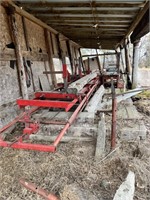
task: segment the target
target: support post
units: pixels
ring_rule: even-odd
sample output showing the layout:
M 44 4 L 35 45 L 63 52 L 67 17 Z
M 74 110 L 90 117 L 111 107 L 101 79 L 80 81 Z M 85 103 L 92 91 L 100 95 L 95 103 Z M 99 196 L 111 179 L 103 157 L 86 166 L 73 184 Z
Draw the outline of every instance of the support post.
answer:
M 68 82 L 68 74 L 67 70 L 66 59 L 64 55 L 62 58 L 63 75 L 64 84 L 64 88 L 65 92 L 67 92 Z
M 120 52 L 118 52 L 116 53 L 117 63 L 116 64 L 118 73 L 119 73 L 120 67 Z M 120 49 L 119 48 L 119 50 L 120 50 Z
M 96 56 L 98 67 L 100 74 L 102 74 L 102 70 L 101 65 L 99 58 L 97 49 L 96 48 L 97 58 Z
M 27 30 L 26 24 L 24 16 L 22 16 L 22 22 L 24 34 L 25 44 L 26 42 L 26 47 L 27 51 L 30 50 L 29 47 L 29 40 Z
M 116 117 L 117 105 L 117 101 L 115 91 L 113 78 L 111 81 L 112 98 L 112 119 L 111 134 L 111 147 L 113 150 L 116 146 Z
M 68 40 L 66 40 L 66 44 L 69 58 L 71 66 L 72 73 L 73 75 L 73 59 L 70 46 L 70 41 Z
M 133 46 L 134 44 L 133 49 L 133 62 L 132 77 L 132 87 L 133 89 L 137 87 L 137 82 L 138 68 L 139 54 L 139 48 L 140 40 L 136 40 L 138 41 L 134 41 Z
M 106 56 L 104 52 L 103 57 L 103 70 L 105 67 L 105 56 Z
M 79 47 L 79 54 L 81 58 L 81 63 L 84 74 L 86 73 L 84 67 L 82 57 L 81 49 Z
M 27 88 L 25 72 L 24 67 L 22 53 L 18 37 L 18 34 L 17 25 L 14 12 L 15 12 L 15 11 L 13 7 L 7 7 L 6 9 L 8 16 L 9 20 L 10 30 L 12 34 L 12 38 L 15 46 L 15 52 L 16 56 L 17 66 L 18 73 L 20 86 L 21 94 L 23 99 L 28 99 L 28 92 Z
M 50 36 L 50 32 L 46 29 L 44 30 L 45 32 L 45 41 L 47 49 L 48 55 L 48 59 L 50 71 L 55 71 L 53 60 L 52 56 L 52 52 L 50 44 L 51 44 Z M 53 83 L 54 87 L 57 87 L 57 82 L 55 74 L 52 73 L 51 75 L 52 81 L 52 85 Z
M 129 57 L 129 50 L 127 45 L 126 43 L 124 49 L 125 47 L 125 58 L 126 66 L 126 70 L 129 76 L 130 74 L 131 76 L 131 65 Z

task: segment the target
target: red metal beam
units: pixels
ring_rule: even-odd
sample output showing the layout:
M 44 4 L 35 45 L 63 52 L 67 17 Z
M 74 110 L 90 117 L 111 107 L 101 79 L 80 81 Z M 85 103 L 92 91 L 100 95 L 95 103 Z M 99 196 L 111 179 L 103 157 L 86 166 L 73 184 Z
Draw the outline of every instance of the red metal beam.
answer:
M 12 126 L 25 116 L 27 113 L 30 114 L 34 112 L 38 109 L 40 108 L 35 107 L 37 108 L 34 108 L 28 111 L 29 112 L 24 112 L 22 113 L 18 116 L 12 121 L 2 128 L 0 130 L 0 134 L 6 130 L 10 127 Z
M 55 152 L 56 148 L 54 145 L 49 145 L 35 144 L 29 143 L 17 142 L 12 144 L 11 142 L 7 142 L 7 141 L 0 140 L 0 146 L 5 147 L 10 147 L 15 149 L 19 149 L 34 150 L 38 151 L 51 152 Z
M 111 83 L 112 97 L 112 119 L 111 134 L 111 147 L 113 150 L 116 146 L 116 119 L 117 105 L 116 93 L 115 92 L 114 81 L 115 80 L 111 79 Z
M 44 107 L 59 108 L 65 108 L 66 112 L 70 110 L 70 109 L 78 100 L 79 99 L 75 99 L 71 102 L 65 101 L 58 101 L 42 100 L 29 100 L 19 99 L 18 98 L 17 103 L 20 107 L 31 106 Z

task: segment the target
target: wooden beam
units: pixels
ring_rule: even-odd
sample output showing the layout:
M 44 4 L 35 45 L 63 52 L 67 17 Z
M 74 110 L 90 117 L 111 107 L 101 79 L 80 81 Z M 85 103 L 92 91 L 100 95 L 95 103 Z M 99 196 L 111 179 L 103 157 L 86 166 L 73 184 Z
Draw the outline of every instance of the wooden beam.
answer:
M 65 142 L 64 143 L 72 141 L 76 141 L 89 142 L 94 140 L 94 138 L 89 136 L 90 137 L 85 137 L 69 136 L 64 136 L 61 140 L 61 142 Z M 54 142 L 56 138 L 56 136 L 47 136 L 40 134 L 42 135 L 36 134 L 31 134 L 29 138 L 32 140 L 37 141 L 41 141 Z
M 26 24 L 25 18 L 22 16 L 21 15 L 23 28 L 24 35 L 26 46 L 27 52 L 29 49 L 29 41 L 27 29 Z
M 100 20 L 105 21 L 126 21 L 130 22 L 134 19 L 131 17 L 110 17 L 104 16 L 106 17 L 97 17 L 97 20 L 102 21 Z M 48 16 L 50 17 L 46 16 L 38 16 L 38 18 L 39 18 L 47 23 L 50 23 L 51 21 L 52 20 L 56 20 L 57 18 L 58 22 L 60 20 L 66 20 L 67 18 L 62 16 Z M 81 17 L 77 16 L 79 17 L 75 16 L 69 16 L 68 20 L 69 19 L 70 21 L 75 20 L 82 20 L 80 21 L 85 20 L 90 20 L 91 22 L 91 17 L 87 16 L 79 16 Z
M 62 71 L 44 71 L 43 74 L 62 74 L 64 72 Z
M 116 53 L 117 52 L 112 53 L 112 52 L 108 53 L 98 54 L 91 54 L 93 55 L 90 54 L 86 55 L 82 55 L 82 57 L 83 57 L 96 56 L 94 57 L 98 56 L 111 55 L 115 55 Z
M 47 49 L 48 54 L 48 58 L 50 71 L 55 71 L 53 60 L 52 55 L 51 42 L 50 38 L 50 34 L 48 30 L 47 29 L 43 30 L 45 31 L 45 41 Z M 54 87 L 57 87 L 57 82 L 55 74 L 53 74 L 51 75 L 52 81 L 52 83 Z
M 32 1 L 33 2 L 27 1 L 29 2 L 25 1 L 21 1 L 21 5 L 26 8 L 37 7 L 39 8 L 48 7 L 72 7 L 70 8 L 75 7 L 90 7 L 90 3 L 89 2 L 73 1 L 63 2 L 59 1 L 59 2 L 54 1 L 48 2 L 44 1 L 46 2 Z M 113 8 L 116 7 L 116 8 L 120 7 L 124 8 L 124 7 L 128 8 L 133 7 L 140 7 L 144 4 L 140 2 L 133 3 L 135 2 L 126 2 L 126 3 L 119 1 L 118 3 L 108 2 L 109 3 L 105 2 L 107 3 L 101 2 L 103 3 L 99 2 L 92 2 L 92 5 L 95 7 Z
M 124 41 L 136 27 L 142 18 L 149 8 L 149 0 L 145 5 L 144 7 L 135 18 L 131 25 L 126 33 L 124 37 L 118 45 L 118 47 L 121 43 L 122 45 Z
M 14 12 L 14 9 L 11 7 L 7 7 L 6 11 L 7 11 L 9 22 L 10 29 L 12 36 L 13 41 L 15 46 L 15 50 L 17 65 L 18 77 L 19 81 L 19 85 L 21 92 L 22 98 L 24 99 L 28 99 L 28 93 L 26 81 L 26 78 L 24 66 L 22 53 L 19 40 L 18 36 L 18 32 L 17 27 L 16 20 Z
M 54 7 L 54 9 L 44 10 L 32 10 L 32 8 L 30 8 L 30 13 L 33 14 L 41 15 L 42 14 L 91 14 L 91 9 L 87 10 L 82 10 L 82 8 L 79 10 L 66 10 L 64 9 L 65 10 L 60 9 L 62 10 L 57 9 L 57 11 Z M 95 13 L 93 14 L 104 14 L 108 15 L 107 14 L 117 15 L 121 14 L 120 15 L 126 14 L 124 15 L 132 14 L 132 15 L 137 13 L 137 11 L 134 11 L 134 12 L 131 10 L 108 10 L 106 7 L 106 10 L 95 10 Z
M 78 93 L 81 89 L 83 89 L 84 86 L 88 83 L 94 78 L 97 76 L 98 72 L 93 72 L 89 74 L 70 84 L 67 89 L 67 92 L 70 93 L 76 93 L 74 94 Z
M 149 20 L 150 22 L 149 15 L 149 10 L 147 10 L 147 11 L 140 21 L 136 28 L 134 29 L 133 34 L 132 32 L 130 39 L 131 37 L 131 39 L 132 44 L 135 40 L 139 39 L 149 32 L 150 31 Z
M 95 93 L 86 106 L 84 111 L 89 112 L 95 112 L 96 114 L 98 106 L 100 104 L 101 104 L 103 96 L 105 92 L 105 89 L 103 85 L 101 85 L 97 91 Z

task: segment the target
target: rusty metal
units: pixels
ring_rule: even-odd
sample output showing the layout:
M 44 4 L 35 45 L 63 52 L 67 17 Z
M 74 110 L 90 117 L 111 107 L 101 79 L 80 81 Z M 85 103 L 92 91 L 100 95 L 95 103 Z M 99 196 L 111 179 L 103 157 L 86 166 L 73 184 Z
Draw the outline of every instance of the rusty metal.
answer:
M 49 200 L 59 200 L 59 198 L 54 195 L 55 194 L 50 193 L 47 191 L 37 186 L 33 183 L 29 182 L 24 179 L 20 179 L 19 182 L 19 183 L 27 189 L 28 189 L 38 194 L 44 198 L 44 199 Z
M 112 97 L 112 119 L 111 134 L 111 147 L 113 150 L 116 146 L 116 117 L 117 105 L 117 101 L 115 91 L 114 83 L 113 79 L 111 79 L 111 83 Z

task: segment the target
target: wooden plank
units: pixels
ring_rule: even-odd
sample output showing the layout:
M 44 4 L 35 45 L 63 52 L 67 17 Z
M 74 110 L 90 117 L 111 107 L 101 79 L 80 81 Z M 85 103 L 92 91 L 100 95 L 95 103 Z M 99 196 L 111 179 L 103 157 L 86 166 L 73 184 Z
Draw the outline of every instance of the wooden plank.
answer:
M 61 140 L 61 142 L 66 143 L 66 142 L 75 141 L 89 142 L 94 140 L 94 138 L 89 136 L 90 137 L 85 137 L 69 136 L 64 136 Z M 32 140 L 39 141 L 43 140 L 41 141 L 54 142 L 57 136 L 46 136 L 37 134 L 33 135 L 33 134 L 28 137 Z
M 102 157 L 104 153 L 105 149 L 106 137 L 106 128 L 105 121 L 105 117 L 104 112 L 101 117 L 101 120 L 98 125 L 97 141 L 96 143 L 95 158 L 96 161 L 99 161 Z
M 29 8 L 34 7 L 34 8 L 39 7 L 39 8 L 52 7 L 78 7 L 76 8 L 80 7 L 81 9 L 85 7 L 90 7 L 90 6 L 89 2 L 77 1 L 73 1 L 67 2 L 67 1 L 62 2 L 62 1 L 57 2 L 55 1 L 47 2 L 31 1 L 33 2 L 27 1 L 21 1 L 21 5 L 25 7 L 25 8 Z M 120 7 L 124 8 L 124 7 L 128 8 L 133 7 L 139 7 L 139 8 L 143 5 L 143 1 L 142 3 L 140 2 L 124 2 L 118 1 L 120 2 L 92 2 L 92 4 L 94 7 L 98 7 L 111 8 L 109 9 L 116 7 L 116 8 Z
M 50 85 L 46 76 L 46 75 L 41 74 L 40 76 L 39 74 L 39 78 L 41 85 L 43 91 L 50 91 L 51 90 Z
M 44 71 L 43 74 L 62 74 L 64 72 L 62 71 Z
M 88 83 L 94 78 L 97 76 L 98 72 L 96 71 L 93 72 L 87 75 L 72 83 L 68 86 L 67 91 L 69 93 L 76 93 L 74 94 L 78 93 L 81 89 L 83 89 L 84 86 Z
M 94 95 L 88 103 L 85 109 L 86 112 L 96 112 L 98 108 L 98 105 L 101 104 L 103 95 L 104 95 L 105 90 L 103 85 L 101 85 L 99 89 L 98 89 Z
M 36 14 L 36 16 L 44 14 L 59 14 L 57 15 L 62 14 L 91 14 L 91 9 L 87 10 L 82 10 L 82 8 L 79 10 L 61 10 L 63 9 L 59 10 L 57 8 L 57 11 L 54 7 L 54 9 L 44 10 L 32 10 L 32 8 L 29 10 L 31 10 L 30 13 L 32 14 Z M 134 11 L 134 12 L 131 10 L 109 10 L 106 8 L 108 10 L 95 10 L 95 15 L 98 14 L 104 14 L 108 15 L 107 14 L 117 15 L 121 14 L 120 15 L 126 14 L 124 15 L 128 14 L 130 15 L 137 14 L 137 10 Z
M 117 52 L 111 53 L 113 52 L 106 53 L 108 52 L 99 54 L 95 54 L 90 55 L 92 54 L 88 55 L 90 54 L 86 55 L 82 55 L 82 57 L 94 56 L 95 57 L 98 55 L 98 56 L 111 55 L 115 55 L 116 53 Z

